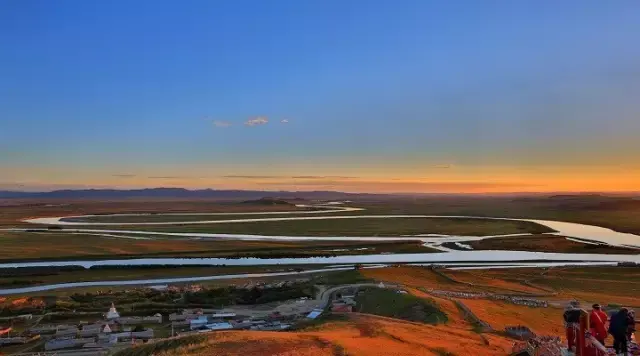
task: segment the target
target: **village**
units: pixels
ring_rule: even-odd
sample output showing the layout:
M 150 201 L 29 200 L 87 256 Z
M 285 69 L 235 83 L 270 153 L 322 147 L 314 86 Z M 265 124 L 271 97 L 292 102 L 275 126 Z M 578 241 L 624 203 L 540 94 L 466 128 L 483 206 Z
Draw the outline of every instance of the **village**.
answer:
M 288 299 L 289 294 L 285 293 L 284 297 L 277 297 L 271 302 L 247 305 L 235 305 L 226 309 L 200 308 L 186 308 L 173 312 L 158 312 L 145 314 L 146 308 L 135 311 L 130 310 L 124 315 L 120 312 L 114 302 L 102 313 L 73 310 L 65 312 L 51 312 L 40 315 L 34 314 L 22 314 L 5 317 L 0 317 L 0 353 L 7 347 L 24 346 L 23 350 L 36 351 L 56 351 L 56 356 L 65 350 L 75 351 L 85 350 L 89 356 L 129 346 L 169 337 L 224 330 L 252 330 L 275 331 L 288 329 L 301 320 L 317 318 L 324 310 L 326 305 L 321 299 L 316 300 L 312 295 Z M 157 299 L 161 296 L 188 298 L 194 298 L 205 293 L 214 293 L 218 289 L 208 290 L 199 285 L 160 285 L 118 292 L 104 291 L 91 296 L 97 299 L 120 299 L 124 295 L 137 294 Z M 250 293 L 261 291 L 262 296 L 269 295 L 269 291 L 278 292 L 292 292 L 295 296 L 298 288 L 308 281 L 302 280 L 269 283 L 247 283 L 233 289 Z M 35 304 L 41 308 L 42 302 L 33 298 Z M 60 322 L 47 322 L 46 319 L 60 320 Z M 196 305 L 199 303 L 181 303 L 185 305 Z

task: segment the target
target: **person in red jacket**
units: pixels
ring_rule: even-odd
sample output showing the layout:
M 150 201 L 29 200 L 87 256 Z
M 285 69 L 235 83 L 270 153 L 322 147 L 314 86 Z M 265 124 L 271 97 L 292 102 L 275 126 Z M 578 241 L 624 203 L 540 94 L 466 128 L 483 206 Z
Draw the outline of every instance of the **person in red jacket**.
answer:
M 607 314 L 601 310 L 601 306 L 599 304 L 595 304 L 592 306 L 592 310 L 589 316 L 590 330 L 591 334 L 603 345 L 607 336 L 607 332 L 606 323 L 608 319 Z

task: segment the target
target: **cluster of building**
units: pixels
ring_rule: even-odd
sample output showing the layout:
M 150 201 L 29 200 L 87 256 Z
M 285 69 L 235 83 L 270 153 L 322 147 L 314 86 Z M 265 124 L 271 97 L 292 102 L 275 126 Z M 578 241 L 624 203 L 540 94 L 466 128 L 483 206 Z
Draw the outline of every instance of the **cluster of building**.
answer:
M 105 315 L 105 319 L 92 323 L 82 322 L 76 325 L 66 324 L 40 324 L 30 328 L 19 337 L 8 337 L 0 338 L 0 345 L 15 344 L 25 344 L 40 339 L 45 339 L 44 350 L 50 351 L 77 348 L 81 348 L 90 351 L 107 350 L 115 346 L 149 340 L 154 337 L 154 331 L 150 328 L 145 329 L 142 325 L 162 323 L 162 316 L 158 314 L 147 317 L 121 317 L 113 304 Z
M 39 335 L 27 336 L 21 336 L 11 337 L 11 331 L 14 329 L 11 327 L 4 328 L 0 328 L 0 346 L 6 345 L 19 344 L 25 344 L 39 339 Z
M 204 309 L 187 309 L 179 313 L 174 313 L 169 315 L 169 319 L 173 330 L 185 330 L 201 332 L 228 330 L 268 330 L 273 331 L 289 329 L 297 316 L 285 316 L 275 312 L 263 318 L 256 318 L 239 315 L 235 313 L 216 310 Z
M 38 331 L 42 336 L 46 333 L 52 332 L 51 338 L 45 343 L 45 350 L 57 350 L 81 347 L 87 349 L 106 349 L 126 343 L 128 344 L 140 340 L 144 341 L 152 339 L 154 335 L 153 329 L 145 329 L 141 327 L 133 327 L 137 325 L 158 324 L 162 323 L 162 316 L 158 314 L 146 317 L 121 317 L 113 304 L 105 316 L 105 320 L 93 323 L 82 323 L 79 325 L 56 325 L 54 330 L 51 326 L 44 326 L 37 328 L 31 328 L 32 332 Z
M 353 312 L 356 306 L 355 295 L 351 294 L 343 295 L 338 294 L 332 301 L 330 308 L 331 311 L 340 313 L 349 312 Z

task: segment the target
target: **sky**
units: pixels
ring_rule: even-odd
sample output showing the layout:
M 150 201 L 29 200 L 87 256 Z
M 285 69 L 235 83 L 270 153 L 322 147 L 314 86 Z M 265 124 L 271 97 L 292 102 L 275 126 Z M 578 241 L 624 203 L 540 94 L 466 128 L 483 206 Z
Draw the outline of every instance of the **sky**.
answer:
M 0 190 L 46 190 L 76 188 L 184 187 L 189 188 L 444 193 L 579 191 L 640 191 L 640 2 L 584 0 L 549 1 L 307 0 L 166 1 L 0 0 Z

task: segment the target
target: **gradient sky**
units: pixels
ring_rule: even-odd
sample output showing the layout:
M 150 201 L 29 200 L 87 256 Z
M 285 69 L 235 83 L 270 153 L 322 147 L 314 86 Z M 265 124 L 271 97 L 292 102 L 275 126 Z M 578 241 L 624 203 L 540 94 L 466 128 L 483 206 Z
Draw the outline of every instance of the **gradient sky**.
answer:
M 150 187 L 225 188 L 399 192 L 604 191 L 640 191 L 640 1 L 505 1 L 349 0 L 197 1 L 161 1 L 0 0 L 0 189 L 37 190 L 85 187 Z

